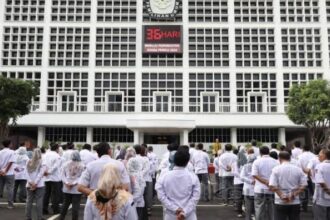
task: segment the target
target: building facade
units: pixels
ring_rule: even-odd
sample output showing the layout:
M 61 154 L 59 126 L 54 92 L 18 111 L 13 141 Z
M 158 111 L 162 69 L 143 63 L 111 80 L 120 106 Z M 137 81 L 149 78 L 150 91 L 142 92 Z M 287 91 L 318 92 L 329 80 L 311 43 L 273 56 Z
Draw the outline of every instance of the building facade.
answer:
M 254 139 L 265 143 L 290 141 L 290 132 L 296 132 L 298 128 L 287 118 L 285 111 L 290 85 L 305 83 L 310 80 L 329 77 L 330 17 L 330 0 L 194 0 L 176 1 L 179 5 L 174 17 L 160 20 L 150 17 L 147 7 L 148 0 L 3 0 L 0 3 L 0 76 L 36 81 L 40 86 L 40 95 L 33 100 L 31 114 L 18 119 L 18 131 L 34 130 L 39 147 L 46 141 L 72 141 L 78 143 L 107 141 L 116 144 L 146 143 L 161 147 L 168 142 L 179 142 L 183 144 L 194 142 L 211 143 L 217 138 L 224 143 L 242 144 Z M 143 53 L 145 25 L 162 26 L 181 26 L 181 53 Z

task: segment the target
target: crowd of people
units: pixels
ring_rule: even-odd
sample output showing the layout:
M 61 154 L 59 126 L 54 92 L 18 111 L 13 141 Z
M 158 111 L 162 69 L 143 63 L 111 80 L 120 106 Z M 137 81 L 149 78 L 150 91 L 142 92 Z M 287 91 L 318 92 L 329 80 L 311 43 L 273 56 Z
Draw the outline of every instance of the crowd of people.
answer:
M 232 202 L 239 218 L 262 220 L 268 219 L 273 220 L 300 220 L 300 210 L 307 211 L 311 201 L 313 201 L 314 220 L 330 220 L 330 150 L 326 148 L 317 148 L 313 154 L 309 146 L 303 146 L 297 141 L 292 148 L 276 145 L 258 147 L 255 139 L 245 146 L 234 148 L 231 144 L 221 145 L 217 139 L 214 144 L 212 157 L 205 150 L 203 144 L 190 144 L 190 146 L 171 144 L 167 147 L 168 151 L 160 158 L 153 152 L 153 148 L 144 144 L 126 148 L 117 147 L 114 152 L 108 143 L 100 143 L 93 147 L 86 143 L 79 152 L 73 143 L 62 145 L 51 143 L 49 149 L 43 148 L 28 149 L 22 144 L 19 148 L 14 150 L 10 140 L 2 141 L 3 148 L 0 152 L 0 196 L 8 199 L 8 208 L 13 210 L 15 202 L 26 202 L 26 220 L 32 219 L 33 204 L 35 201 L 38 220 L 51 213 L 59 215 L 59 219 L 64 219 L 71 205 L 73 220 L 79 218 L 80 203 L 85 202 L 84 220 L 147 220 L 152 213 L 153 200 L 156 196 L 163 206 L 163 215 L 165 220 L 197 220 L 196 207 L 200 199 L 208 203 L 213 192 L 209 192 L 211 166 L 215 167 L 215 190 L 226 207 Z

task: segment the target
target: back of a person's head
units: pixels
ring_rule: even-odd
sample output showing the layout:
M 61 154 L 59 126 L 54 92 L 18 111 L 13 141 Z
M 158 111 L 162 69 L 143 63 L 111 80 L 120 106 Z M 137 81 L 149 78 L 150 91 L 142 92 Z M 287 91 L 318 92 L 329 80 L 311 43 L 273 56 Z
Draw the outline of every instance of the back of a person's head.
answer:
M 67 150 L 68 148 L 67 144 L 62 144 L 64 145 L 61 145 L 63 151 Z
M 167 150 L 171 152 L 173 147 L 172 144 L 168 144 L 167 146 Z
M 195 143 L 190 143 L 189 147 L 190 145 L 190 148 L 195 148 Z
M 309 145 L 304 145 L 303 148 L 304 151 L 310 151 L 311 149 Z
M 253 139 L 251 141 L 251 145 L 255 147 L 257 146 L 257 141 Z
M 179 147 L 180 146 L 176 143 L 171 144 L 173 145 L 173 151 L 177 151 Z
M 22 142 L 19 144 L 20 146 L 21 147 L 25 146 L 25 142 Z
M 44 146 L 40 148 L 42 154 L 46 153 L 46 148 Z
M 54 142 L 53 142 L 51 143 L 50 144 L 50 150 L 53 151 L 57 151 L 59 148 L 59 144 L 58 144 Z
M 133 147 L 129 147 L 128 149 L 127 147 L 125 158 L 125 160 L 129 160 L 131 158 L 136 156 L 136 152 L 134 148 Z
M 231 144 L 226 144 L 225 147 L 225 151 L 232 151 L 233 148 Z
M 153 152 L 153 147 L 152 146 L 148 146 L 148 152 Z
M 289 153 L 290 156 L 292 156 L 292 149 L 290 147 L 286 147 L 283 152 L 285 152 Z
M 272 143 L 271 146 L 272 149 L 277 149 L 277 144 L 276 143 Z
M 141 155 L 142 153 L 142 149 L 141 145 L 137 144 L 135 145 L 134 146 L 134 147 L 136 154 Z
M 74 144 L 72 142 L 68 142 L 67 145 L 67 149 L 72 149 L 70 150 L 74 149 Z
M 262 146 L 260 149 L 260 154 L 263 155 L 269 155 L 270 150 L 269 149 L 267 146 Z
M 189 147 L 186 145 L 180 145 L 178 149 L 178 151 L 183 150 L 189 152 Z
M 96 153 L 97 151 L 97 147 L 98 149 L 99 144 L 97 144 L 93 146 L 93 149 Z
M 80 155 L 78 151 L 73 151 L 71 155 L 71 160 L 76 162 L 80 162 L 81 160 L 81 159 Z
M 146 156 L 147 154 L 147 147 L 146 149 L 145 145 L 141 145 L 141 156 Z
M 98 183 L 98 190 L 102 192 L 102 196 L 103 195 L 107 198 L 111 198 L 114 194 L 116 190 L 120 187 L 121 184 L 119 171 L 118 170 L 114 165 L 110 164 L 106 165 L 105 165 L 103 169 L 100 177 Z
M 6 148 L 10 148 L 9 147 L 11 143 L 11 140 L 7 139 L 2 141 L 2 145 Z
M 299 141 L 295 141 L 294 144 L 295 147 L 300 148 L 301 146 L 301 142 Z
M 247 150 L 247 154 L 254 154 L 254 149 L 252 148 L 250 148 Z
M 286 146 L 285 145 L 281 145 L 280 147 L 280 151 L 284 151 L 286 148 Z
M 100 143 L 99 143 L 97 147 L 97 150 L 96 150 L 99 157 L 104 156 L 102 155 L 107 155 L 109 154 L 110 146 L 108 143 L 104 142 Z
M 238 156 L 239 150 L 235 148 L 233 151 L 233 152 L 236 156 L 237 154 Z
M 202 143 L 198 143 L 197 145 L 197 149 L 202 150 L 204 149 L 202 148 L 204 148 Z
M 86 144 L 83 145 L 82 149 L 83 149 L 91 151 L 91 145 L 86 143 Z
M 285 151 L 281 152 L 280 152 L 278 157 L 280 157 L 278 158 L 282 161 L 290 161 L 291 159 L 291 154 L 290 156 L 289 152 Z
M 190 159 L 190 155 L 188 151 L 182 150 L 180 150 L 176 152 L 174 156 L 174 162 L 175 166 L 182 167 L 186 167 Z
M 278 155 L 276 151 L 273 151 L 269 153 L 269 156 L 276 160 L 278 160 Z

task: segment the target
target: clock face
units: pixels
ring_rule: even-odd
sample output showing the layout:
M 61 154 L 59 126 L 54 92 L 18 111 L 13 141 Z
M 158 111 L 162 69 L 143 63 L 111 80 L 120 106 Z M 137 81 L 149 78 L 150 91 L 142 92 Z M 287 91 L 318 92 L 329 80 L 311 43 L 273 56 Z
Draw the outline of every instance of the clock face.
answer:
M 151 8 L 153 13 L 160 14 L 168 14 L 172 13 L 175 7 L 176 1 L 177 0 L 150 0 L 150 6 Z

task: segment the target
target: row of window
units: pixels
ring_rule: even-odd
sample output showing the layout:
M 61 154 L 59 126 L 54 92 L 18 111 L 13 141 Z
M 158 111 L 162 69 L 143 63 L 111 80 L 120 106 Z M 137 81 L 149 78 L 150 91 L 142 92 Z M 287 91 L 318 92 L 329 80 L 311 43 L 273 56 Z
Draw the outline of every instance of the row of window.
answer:
M 60 142 L 86 142 L 87 129 L 82 127 L 46 127 L 45 134 L 45 140 L 53 142 L 53 141 Z M 93 142 L 101 142 L 122 143 L 134 143 L 134 135 L 132 131 L 126 128 L 93 128 Z M 218 139 L 224 143 L 230 143 L 231 139 L 230 128 L 196 128 L 190 132 L 188 138 L 189 142 L 200 143 L 211 143 Z M 264 143 L 278 142 L 278 128 L 237 128 L 237 141 L 240 143 L 245 143 L 249 142 L 253 139 L 257 140 Z
M 319 0 L 281 0 L 275 3 L 273 0 L 234 0 L 234 18 L 235 22 L 274 22 L 274 4 L 279 4 L 279 10 L 281 22 L 319 22 L 320 18 L 320 10 L 321 5 Z M 97 0 L 96 7 L 96 18 L 98 22 L 135 22 L 137 14 L 137 0 Z M 90 22 L 91 18 L 91 0 L 51 0 L 50 6 L 51 8 L 51 21 L 56 22 Z M 188 14 L 190 22 L 228 22 L 229 13 L 228 12 L 228 0 L 188 0 Z M 5 0 L 5 21 L 36 21 L 40 22 L 44 21 L 46 2 L 45 0 Z M 148 0 L 143 0 L 144 7 L 143 12 L 143 21 L 151 21 L 145 6 Z M 182 0 L 179 0 L 180 4 L 180 8 L 174 21 L 178 22 L 182 22 Z M 327 20 L 330 21 L 330 1 L 326 0 L 326 4 Z
M 90 51 L 90 28 L 74 27 L 50 27 L 49 53 L 48 62 L 49 66 L 79 66 L 84 67 L 89 65 Z M 3 45 L 1 57 L 2 66 L 41 66 L 43 54 L 43 27 L 4 27 Z M 273 28 L 235 28 L 235 63 L 237 67 L 275 67 L 277 62 L 275 52 L 275 36 Z M 189 67 L 228 67 L 230 62 L 229 49 L 229 30 L 225 28 L 189 28 L 189 49 Z M 132 67 L 136 66 L 137 51 L 136 42 L 136 28 L 96 28 L 95 66 L 119 66 Z M 287 67 L 322 67 L 322 50 L 320 28 L 281 28 L 281 38 L 282 66 Z M 142 54 L 142 66 L 183 66 L 182 54 Z M 328 31 L 330 49 L 330 28 Z

